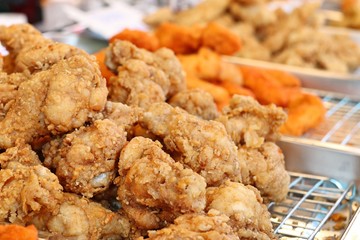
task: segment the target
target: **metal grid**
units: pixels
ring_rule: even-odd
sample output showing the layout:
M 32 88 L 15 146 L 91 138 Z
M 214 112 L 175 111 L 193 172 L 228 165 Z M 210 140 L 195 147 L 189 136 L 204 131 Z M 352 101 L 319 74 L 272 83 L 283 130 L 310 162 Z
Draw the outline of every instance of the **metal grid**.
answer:
M 325 115 L 326 120 L 317 127 L 309 131 L 302 136 L 302 138 L 317 140 L 323 142 L 338 144 L 353 147 L 360 148 L 360 101 L 353 98 L 334 93 L 324 91 L 305 89 L 305 91 L 314 93 L 321 97 L 327 110 L 326 117 Z
M 273 224 L 275 233 L 284 238 L 289 237 L 300 239 L 313 239 L 331 215 L 346 197 L 355 195 L 354 190 L 355 192 L 354 183 L 350 184 L 347 188 L 343 188 L 341 184 L 335 180 L 329 178 L 298 173 L 290 172 L 291 180 L 290 189 L 286 199 L 280 203 L 270 203 L 268 207 L 271 214 L 271 220 Z

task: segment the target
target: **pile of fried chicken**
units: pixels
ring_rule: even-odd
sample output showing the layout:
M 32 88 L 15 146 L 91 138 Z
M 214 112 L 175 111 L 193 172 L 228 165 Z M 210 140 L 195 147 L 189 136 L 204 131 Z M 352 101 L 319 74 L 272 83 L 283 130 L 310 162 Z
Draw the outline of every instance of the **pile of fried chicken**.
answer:
M 95 58 L 75 47 L 45 39 L 33 26 L 26 25 L 0 26 L 0 41 L 10 54 L 1 58 L 0 91 L 0 186 L 0 221 L 23 225 L 34 224 L 38 230 L 50 232 L 54 236 L 70 239 L 276 239 L 265 202 L 283 200 L 287 195 L 290 178 L 284 167 L 284 157 L 280 148 L 275 144 L 279 128 L 286 119 L 286 113 L 274 105 L 263 106 L 250 97 L 234 95 L 229 104 L 220 114 L 211 95 L 201 89 L 187 90 L 182 66 L 171 50 L 162 47 L 153 53 L 139 48 L 127 41 L 114 41 L 106 50 L 106 65 L 115 73 L 107 87 Z

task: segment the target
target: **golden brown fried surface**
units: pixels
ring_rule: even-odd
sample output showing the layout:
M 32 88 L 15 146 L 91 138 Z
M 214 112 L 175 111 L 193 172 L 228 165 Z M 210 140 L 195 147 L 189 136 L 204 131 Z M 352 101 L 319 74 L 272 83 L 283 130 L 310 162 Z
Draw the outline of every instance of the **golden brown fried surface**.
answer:
M 282 109 L 272 104 L 267 106 L 260 105 L 257 101 L 250 97 L 237 95 L 234 95 L 230 102 L 229 106 L 224 108 L 221 116 L 215 120 L 223 123 L 228 133 L 236 144 L 236 145 L 245 144 L 246 146 L 255 148 L 260 146 L 266 140 L 276 140 L 278 137 L 278 131 L 280 127 L 286 120 L 286 114 Z
M 206 120 L 212 120 L 218 117 L 219 113 L 217 107 L 211 94 L 201 89 L 190 89 L 192 90 L 187 90 L 180 92 L 175 95 L 168 101 L 170 105 L 179 107 L 185 110 L 189 113 L 202 118 Z
M 251 239 L 255 240 L 260 239 L 273 239 L 274 237 L 272 230 L 272 225 L 270 221 L 270 214 L 260 195 L 259 191 L 255 188 L 251 186 L 246 186 L 241 183 L 227 181 L 220 186 L 207 189 L 207 209 L 214 209 L 229 217 L 230 219 L 229 225 L 233 228 L 235 233 L 238 235 L 239 239 Z
M 153 240 L 157 240 L 176 239 L 180 240 L 199 239 L 216 240 L 220 239 L 225 240 L 239 240 L 237 235 L 230 225 L 230 219 L 226 216 L 222 214 L 215 210 L 211 210 L 206 214 L 186 214 L 181 216 L 176 219 L 173 224 L 166 228 L 156 231 L 149 231 L 149 239 Z M 144 238 L 140 238 L 140 240 Z
M 41 161 L 40 161 L 38 156 L 32 149 L 30 145 L 26 144 L 25 144 L 23 140 L 20 139 L 16 141 L 15 146 L 10 148 L 6 149 L 6 151 L 0 154 L 0 169 L 5 169 L 10 162 L 15 162 L 20 163 L 24 165 L 29 166 L 41 165 Z
M 96 120 L 90 127 L 81 127 L 80 129 L 69 134 L 60 139 L 55 139 L 44 146 L 43 150 L 43 154 L 45 158 L 44 165 L 56 169 L 55 173 L 58 177 L 65 190 L 71 192 L 80 194 L 87 197 L 94 197 L 92 196 L 107 189 L 115 178 L 116 168 L 117 163 L 120 152 L 126 141 L 126 133 L 123 127 L 110 120 Z
M 244 146 L 239 146 L 238 153 L 239 159 L 242 163 L 244 161 L 249 172 L 249 177 L 246 182 L 257 188 L 260 192 L 262 197 L 267 200 L 279 202 L 285 199 L 288 192 L 290 181 L 290 177 L 288 173 L 285 169 L 285 165 L 284 156 L 280 148 L 274 142 L 266 142 L 258 148 L 251 148 Z
M 143 117 L 140 121 L 140 124 L 154 134 L 162 138 L 168 151 L 170 151 L 176 160 L 198 173 L 205 178 L 208 185 L 217 185 L 226 179 L 230 179 L 234 181 L 240 181 L 241 179 L 235 144 L 230 138 L 226 132 L 226 130 L 222 124 L 218 122 L 204 120 L 190 114 L 179 108 L 175 108 L 166 103 L 154 103 L 148 110 L 144 112 Z
M 176 163 L 170 156 L 161 149 L 161 144 L 146 138 L 140 137 L 134 137 L 122 150 L 119 162 L 119 176 L 117 182 L 119 187 L 118 196 L 124 210 L 127 214 L 136 224 L 139 228 L 146 229 L 157 229 L 166 225 L 167 222 L 172 222 L 174 218 L 184 213 L 201 212 L 205 207 L 205 192 L 206 184 L 204 178 L 194 172 L 190 169 L 185 169 L 180 163 Z
M 137 47 L 145 49 L 149 51 L 154 51 L 158 49 L 159 47 L 159 41 L 153 34 L 139 30 L 125 29 L 123 31 L 117 34 L 110 38 L 109 43 L 113 42 L 117 40 L 122 40 L 131 42 Z

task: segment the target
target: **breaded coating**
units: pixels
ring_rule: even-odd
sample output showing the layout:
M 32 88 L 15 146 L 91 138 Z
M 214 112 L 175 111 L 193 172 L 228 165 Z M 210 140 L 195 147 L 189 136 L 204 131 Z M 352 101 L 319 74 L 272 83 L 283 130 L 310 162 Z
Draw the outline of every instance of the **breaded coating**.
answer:
M 219 187 L 212 187 L 207 189 L 207 209 L 214 209 L 229 217 L 231 222 L 227 223 L 232 227 L 240 239 L 267 240 L 273 239 L 275 238 L 272 231 L 272 225 L 270 219 L 270 214 L 260 195 L 259 191 L 255 188 L 251 186 L 246 186 L 241 183 L 227 181 Z
M 196 240 L 200 239 L 213 240 L 239 240 L 239 238 L 234 230 L 230 225 L 230 218 L 222 214 L 215 210 L 211 210 L 206 214 L 185 214 L 175 219 L 174 224 L 160 230 L 156 231 L 149 231 L 149 238 L 146 239 L 155 240 L 165 240 L 169 239 L 186 240 Z M 140 240 L 144 238 L 140 238 Z
M 55 172 L 64 188 L 67 191 L 80 194 L 87 197 L 91 197 L 94 195 L 107 189 L 115 178 L 116 168 L 117 161 L 121 150 L 126 142 L 126 133 L 123 127 L 110 120 L 107 119 L 103 120 L 96 120 L 93 124 L 87 127 L 82 127 L 75 131 L 63 137 L 63 139 L 57 139 L 46 144 L 43 149 L 43 154 L 45 158 L 44 164 L 49 167 L 56 168 Z
M 20 84 L 16 94 L 15 101 L 7 112 L 5 117 L 0 123 L 0 148 L 6 148 L 14 146 L 15 140 L 22 137 L 27 142 L 31 142 L 38 137 L 49 135 L 51 133 L 55 135 L 70 131 L 81 126 L 95 114 L 103 109 L 106 102 L 107 90 L 105 81 L 101 76 L 97 63 L 94 61 L 89 61 L 89 58 L 79 55 L 70 58 L 66 60 L 60 61 L 47 70 L 39 72 L 31 76 L 30 79 L 25 81 Z
M 128 60 L 132 59 L 141 61 L 148 65 L 161 70 L 165 73 L 169 82 L 167 83 L 163 83 L 157 82 L 158 84 L 160 83 L 163 90 L 166 97 L 170 97 L 186 88 L 185 79 L 185 75 L 181 67 L 180 63 L 172 51 L 168 49 L 162 48 L 159 49 L 153 53 L 146 50 L 138 48 L 133 44 L 129 42 L 119 40 L 111 43 L 107 49 L 106 56 L 106 64 L 108 68 L 115 72 L 122 71 L 117 68 L 123 66 Z
M 221 116 L 215 120 L 222 123 L 236 145 L 240 145 L 244 144 L 248 147 L 256 148 L 261 146 L 265 140 L 276 140 L 279 136 L 278 132 L 280 127 L 286 120 L 286 113 L 279 107 L 277 107 L 273 104 L 265 106 L 260 105 L 257 101 L 250 97 L 237 95 L 234 95 L 230 101 L 229 106 L 224 108 Z
M 172 221 L 181 214 L 201 212 L 205 207 L 205 190 L 206 186 L 205 179 L 190 169 L 186 169 L 183 165 L 174 161 L 168 154 L 163 151 L 160 143 L 141 137 L 134 137 L 122 150 L 119 162 L 119 176 L 116 181 L 119 187 L 118 192 L 118 198 L 122 204 L 122 208 L 135 223 L 138 228 L 143 229 L 157 229 L 164 226 Z
M 15 146 L 10 148 L 6 149 L 6 151 L 0 154 L 0 169 L 4 169 L 7 168 L 8 164 L 11 162 L 15 162 L 20 163 L 27 166 L 33 166 L 40 165 L 42 164 L 38 156 L 32 149 L 30 145 L 26 144 L 25 144 L 23 140 L 20 139 L 16 141 Z
M 249 148 L 245 146 L 239 148 L 238 152 L 239 160 L 246 163 L 246 165 L 249 171 L 249 179 L 245 182 L 254 186 L 259 190 L 263 198 L 268 201 L 268 200 L 280 202 L 285 199 L 289 189 L 290 177 L 285 168 L 284 156 L 280 148 L 274 142 L 266 142 L 258 148 Z
M 46 168 L 40 165 L 30 166 L 21 165 L 15 158 L 14 161 L 10 161 L 5 168 L 0 170 L 0 197 L 1 201 L 0 208 L 0 221 L 5 221 L 13 223 L 24 224 L 29 222 L 33 216 L 44 211 L 51 212 L 55 209 L 57 204 L 62 200 L 62 187 L 58 181 L 57 177 Z
M 142 126 L 154 134 L 162 138 L 167 150 L 171 152 L 175 159 L 204 177 L 209 186 L 217 185 L 221 184 L 224 180 L 229 179 L 236 181 L 241 181 L 240 168 L 238 159 L 236 146 L 227 133 L 225 127 L 220 122 L 204 120 L 192 115 L 181 109 L 170 105 L 166 103 L 155 103 L 148 110 L 144 112 L 143 116 L 139 121 Z
M 219 111 L 218 113 L 217 107 L 211 94 L 201 89 L 190 89 L 178 93 L 168 100 L 169 104 L 175 107 L 179 107 L 185 110 L 189 113 L 202 118 L 206 120 L 213 120 L 219 116 Z

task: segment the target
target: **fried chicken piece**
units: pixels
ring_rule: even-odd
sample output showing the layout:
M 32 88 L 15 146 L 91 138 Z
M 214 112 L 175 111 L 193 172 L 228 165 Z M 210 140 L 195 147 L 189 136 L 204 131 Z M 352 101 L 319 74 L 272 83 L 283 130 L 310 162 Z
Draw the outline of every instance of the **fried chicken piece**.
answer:
M 66 191 L 77 193 L 90 198 L 94 195 L 107 189 L 115 178 L 116 168 L 117 161 L 121 150 L 126 142 L 126 133 L 123 127 L 110 120 L 106 119 L 104 120 L 97 120 L 91 125 L 87 127 L 82 127 L 60 139 L 56 139 L 45 145 L 43 149 L 43 154 L 45 158 L 44 165 L 56 169 L 56 175 Z
M 226 55 L 233 55 L 241 49 L 241 40 L 236 35 L 226 28 L 216 23 L 209 23 L 204 29 L 202 33 L 201 44 L 203 47 L 207 47 L 215 51 L 216 53 Z
M 235 232 L 230 225 L 230 219 L 226 216 L 222 214 L 215 210 L 211 210 L 206 214 L 185 214 L 175 219 L 174 224 L 160 230 L 156 231 L 149 231 L 149 238 L 145 239 L 153 240 L 157 240 L 176 239 L 180 240 L 199 239 L 216 240 L 220 239 L 225 240 L 239 240 L 239 238 Z M 143 238 L 138 239 L 142 240 Z
M 57 177 L 46 168 L 40 165 L 28 166 L 23 165 L 16 160 L 18 159 L 14 159 L 5 166 L 7 167 L 0 170 L 0 197 L 1 201 L 0 208 L 0 221 L 5 221 L 13 223 L 24 224 L 28 223 L 34 215 L 44 211 L 52 212 L 56 207 L 57 203 L 62 200 L 62 187 L 58 181 Z
M 125 29 L 122 31 L 110 38 L 109 42 L 111 43 L 117 40 L 121 40 L 128 41 L 132 43 L 139 48 L 141 48 L 145 49 L 149 51 L 154 51 L 158 49 L 159 47 L 159 40 L 153 34 L 139 30 Z
M 32 149 L 30 145 L 23 143 L 25 142 L 21 139 L 20 139 L 15 142 L 15 146 L 10 148 L 6 149 L 6 151 L 0 154 L 0 169 L 3 168 L 3 169 L 7 168 L 7 167 L 10 162 L 15 162 L 23 164 L 21 165 L 32 166 L 40 165 L 42 164 L 38 156 Z
M 118 76 L 111 78 L 108 84 L 109 94 L 108 98 L 112 101 L 119 102 L 132 106 L 146 108 L 154 102 L 163 102 L 166 98 L 166 94 L 168 91 L 170 82 L 162 70 L 148 65 L 142 61 L 131 59 L 118 68 Z
M 207 209 L 214 209 L 227 216 L 230 218 L 229 225 L 233 228 L 235 233 L 238 235 L 239 239 L 251 239 L 255 240 L 259 239 L 266 240 L 274 239 L 275 237 L 272 231 L 272 225 L 270 219 L 270 214 L 260 195 L 260 192 L 255 188 L 251 186 L 246 186 L 241 183 L 226 181 L 221 186 L 208 188 L 206 193 L 207 199 Z
M 265 140 L 276 140 L 278 137 L 278 133 L 280 126 L 286 121 L 286 113 L 281 108 L 277 107 L 273 104 L 266 106 L 262 106 L 253 98 L 246 96 L 234 95 L 230 101 L 230 105 L 224 108 L 221 116 L 215 120 L 222 123 L 236 145 L 240 145 L 244 144 L 248 147 L 256 148 L 262 145 Z
M 106 102 L 107 90 L 105 81 L 101 76 L 98 66 L 95 61 L 89 61 L 89 58 L 79 55 L 60 61 L 47 70 L 32 75 L 30 79 L 25 81 L 20 84 L 16 94 L 15 101 L 8 110 L 5 117 L 0 123 L 0 148 L 7 148 L 13 146 L 16 139 L 23 138 L 28 143 L 39 137 L 48 135 L 51 133 L 55 135 L 70 131 L 81 126 L 87 121 L 89 121 L 94 114 L 102 110 Z
M 291 101 L 288 108 L 287 107 L 288 118 L 284 125 L 281 126 L 280 131 L 281 133 L 286 134 L 292 135 L 299 136 L 303 134 L 310 129 L 315 127 L 319 125 L 325 118 L 326 110 L 322 101 L 319 97 L 311 94 L 302 93 L 295 98 Z
M 145 112 L 139 122 L 144 128 L 149 129 L 149 131 L 162 138 L 167 150 L 171 152 L 175 159 L 204 177 L 209 186 L 218 185 L 226 179 L 230 179 L 234 181 L 241 181 L 240 170 L 237 154 L 237 150 L 235 145 L 228 135 L 224 126 L 220 122 L 204 120 L 192 115 L 181 109 L 170 105 L 166 103 L 155 103 Z
M 239 146 L 238 153 L 239 161 L 246 163 L 246 167 L 249 172 L 249 178 L 245 182 L 254 186 L 260 191 L 262 197 L 267 201 L 269 200 L 279 202 L 285 199 L 288 192 L 290 181 L 290 177 L 285 168 L 284 156 L 281 149 L 273 142 L 266 142 L 258 148 L 249 148 L 245 146 Z
M 183 165 L 174 161 L 168 154 L 163 151 L 160 143 L 141 137 L 135 137 L 125 146 L 121 153 L 119 163 L 119 176 L 116 181 L 119 187 L 118 192 L 118 199 L 121 201 L 122 207 L 127 214 L 136 224 L 140 229 L 156 229 L 164 226 L 178 216 L 184 213 L 192 213 L 201 212 L 205 206 L 205 190 L 206 186 L 205 179 L 190 169 L 186 169 Z
M 155 31 L 155 35 L 159 41 L 159 45 L 173 50 L 175 54 L 187 54 L 196 52 L 200 48 L 202 33 L 202 27 L 198 26 L 191 26 L 193 27 L 179 25 L 166 22 L 157 27 Z
M 47 230 L 54 233 L 61 234 L 61 238 L 87 239 L 91 240 L 104 239 L 129 239 L 132 229 L 129 221 L 126 217 L 104 208 L 98 203 L 93 202 L 86 198 L 82 198 L 74 194 L 67 193 L 63 193 L 63 200 L 57 208 L 55 212 L 44 212 L 34 217 L 31 222 L 39 229 Z
M 118 67 L 124 65 L 128 60 L 133 59 L 143 61 L 147 65 L 157 68 L 163 71 L 169 80 L 170 84 L 166 83 L 160 87 L 164 90 L 169 86 L 168 90 L 163 93 L 168 97 L 170 97 L 180 91 L 185 90 L 186 86 L 185 80 L 185 76 L 180 63 L 172 51 L 168 49 L 162 48 L 159 49 L 153 53 L 149 52 L 144 49 L 140 49 L 131 43 L 130 42 L 118 40 L 110 44 L 107 50 L 106 55 L 106 64 L 111 71 L 117 72 Z
M 190 89 L 178 93 L 169 100 L 169 104 L 175 107 L 179 107 L 185 110 L 189 113 L 202 118 L 206 120 L 212 120 L 218 117 L 219 113 L 217 107 L 211 94 L 201 89 Z

